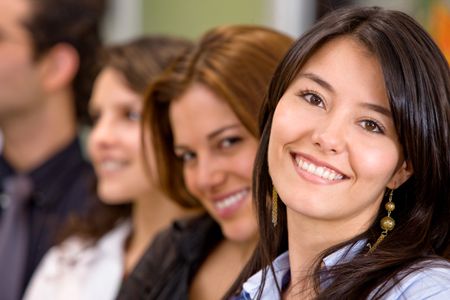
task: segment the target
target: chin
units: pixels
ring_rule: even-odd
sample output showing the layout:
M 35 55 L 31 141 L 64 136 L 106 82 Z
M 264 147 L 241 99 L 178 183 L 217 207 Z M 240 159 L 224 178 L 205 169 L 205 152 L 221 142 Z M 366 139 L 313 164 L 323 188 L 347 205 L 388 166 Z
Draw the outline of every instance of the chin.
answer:
M 120 198 L 120 199 L 116 197 L 111 197 L 99 195 L 100 196 L 100 200 L 104 203 L 110 205 L 117 205 L 129 203 L 131 201 L 123 200 L 126 198 Z
M 103 189 L 99 188 L 97 192 L 100 199 L 103 203 L 111 205 L 115 205 L 129 203 L 130 201 L 129 202 L 130 197 L 126 195 L 122 195 L 121 193 L 116 192 L 112 189 Z
M 235 224 L 231 225 L 223 224 L 221 226 L 222 232 L 226 239 L 227 239 L 234 242 L 247 242 L 254 239 L 257 235 L 257 228 L 249 225 L 247 224 Z

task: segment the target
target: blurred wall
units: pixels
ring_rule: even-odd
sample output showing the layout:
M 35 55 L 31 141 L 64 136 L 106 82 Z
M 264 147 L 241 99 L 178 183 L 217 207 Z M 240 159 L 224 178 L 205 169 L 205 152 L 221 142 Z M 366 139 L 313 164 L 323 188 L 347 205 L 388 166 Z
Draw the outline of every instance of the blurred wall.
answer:
M 142 10 L 143 2 L 149 0 L 109 0 L 108 7 L 102 27 L 102 34 L 106 43 L 112 43 L 125 41 L 133 37 L 140 35 L 143 31 L 142 19 L 144 15 Z
M 249 24 L 265 24 L 266 15 L 265 6 L 266 0 L 212 0 L 208 1 L 202 0 L 143 0 L 143 26 L 144 32 L 151 33 L 163 33 L 172 34 L 189 38 L 196 38 L 202 34 L 208 29 L 218 25 L 234 23 Z
M 167 34 L 190 38 L 196 38 L 212 27 L 225 24 L 257 24 L 275 28 L 296 38 L 311 25 L 315 19 L 316 0 L 229 0 L 223 1 L 211 0 L 110 0 L 110 6 L 104 23 L 103 34 L 107 43 L 123 41 L 144 33 Z
M 122 41 L 144 33 L 167 34 L 190 38 L 196 38 L 212 27 L 224 24 L 258 24 L 268 26 L 286 33 L 295 38 L 299 37 L 314 22 L 316 17 L 325 7 L 326 11 L 344 4 L 374 5 L 401 10 L 413 16 L 429 30 L 446 54 L 449 59 L 450 55 L 450 0 L 220 0 L 110 0 L 110 6 L 104 28 L 105 39 L 107 43 Z

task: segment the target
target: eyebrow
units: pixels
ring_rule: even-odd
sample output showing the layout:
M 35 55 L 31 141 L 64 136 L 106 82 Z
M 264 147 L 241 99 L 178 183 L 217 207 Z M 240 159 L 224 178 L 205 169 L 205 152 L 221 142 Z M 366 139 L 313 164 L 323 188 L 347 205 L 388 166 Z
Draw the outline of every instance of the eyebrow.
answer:
M 302 73 L 301 72 L 300 77 L 304 77 L 309 79 L 315 82 L 324 88 L 333 93 L 335 93 L 335 91 L 331 84 L 324 80 L 317 75 L 313 73 Z M 386 116 L 390 118 L 392 117 L 391 112 L 390 110 L 382 106 L 370 103 L 362 103 L 361 106 L 373 110 Z
M 209 141 L 213 139 L 224 132 L 230 129 L 236 128 L 241 126 L 241 124 L 237 123 L 235 124 L 233 124 L 222 127 L 212 132 L 207 135 L 207 140 L 209 140 Z M 190 148 L 184 145 L 176 145 L 175 143 L 174 148 L 175 151 L 180 150 L 184 150 Z
M 368 103 L 362 103 L 361 106 L 372 110 L 382 114 L 390 118 L 392 118 L 392 115 L 390 110 L 382 106 L 376 104 Z
M 240 127 L 240 124 L 236 123 L 237 124 L 233 124 L 222 127 L 218 129 L 207 135 L 207 139 L 210 140 L 214 138 L 219 135 L 225 131 L 238 127 Z
M 335 91 L 331 84 L 326 81 L 318 76 L 318 75 L 311 73 L 302 73 L 301 72 L 300 77 L 304 77 L 309 79 L 315 82 L 324 88 L 333 93 L 335 93 Z

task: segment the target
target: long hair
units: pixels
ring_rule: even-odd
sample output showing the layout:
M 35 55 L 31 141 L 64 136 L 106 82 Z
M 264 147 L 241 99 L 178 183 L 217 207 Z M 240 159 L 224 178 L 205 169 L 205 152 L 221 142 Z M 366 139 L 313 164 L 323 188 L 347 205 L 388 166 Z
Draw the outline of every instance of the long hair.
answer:
M 255 137 L 260 137 L 257 122 L 258 110 L 264 98 L 267 86 L 278 63 L 292 44 L 292 39 L 278 32 L 264 27 L 244 25 L 224 26 L 215 28 L 204 34 L 193 49 L 185 55 L 179 58 L 171 68 L 150 87 L 144 109 L 144 121 L 151 129 L 153 145 L 155 150 L 157 165 L 162 188 L 175 201 L 185 207 L 195 207 L 199 205 L 197 201 L 188 191 L 184 183 L 181 161 L 176 158 L 173 149 L 173 137 L 169 117 L 169 104 L 183 94 L 192 84 L 197 83 L 203 84 L 228 104 L 248 131 Z
M 99 64 L 102 69 L 108 67 L 112 68 L 122 74 L 129 88 L 144 97 L 144 92 L 153 79 L 154 80 L 180 55 L 186 51 L 192 46 L 191 42 L 184 39 L 164 36 L 148 36 L 135 39 L 123 44 L 113 45 L 103 50 L 100 56 Z M 61 240 L 67 237 L 75 234 L 89 240 L 96 241 L 115 226 L 118 222 L 130 216 L 132 205 L 131 203 L 120 204 L 116 205 L 106 204 L 96 198 L 85 219 L 70 219 L 68 227 L 62 235 Z
M 271 223 L 271 204 L 269 200 L 272 190 L 272 183 L 268 172 L 267 151 L 274 111 L 279 100 L 311 56 L 321 47 L 337 37 L 346 36 L 358 42 L 376 57 L 380 64 L 398 138 L 403 148 L 405 160 L 410 161 L 414 173 L 409 180 L 395 191 L 395 212 L 396 226 L 372 254 L 367 255 L 367 248 L 363 249 L 349 262 L 340 264 L 327 270 L 321 269 L 320 262 L 328 255 L 345 245 L 350 245 L 363 238 L 373 244 L 380 234 L 379 222 L 385 211 L 380 209 L 377 217 L 368 230 L 350 240 L 326 250 L 317 259 L 313 277 L 317 299 L 357 299 L 366 298 L 370 295 L 376 299 L 381 297 L 393 287 L 388 282 L 398 282 L 412 270 L 411 266 L 436 254 L 442 255 L 449 242 L 450 168 L 450 77 L 448 63 L 432 39 L 416 21 L 404 13 L 374 7 L 368 8 L 354 7 L 341 9 L 333 12 L 318 22 L 295 43 L 278 67 L 270 84 L 267 100 L 263 105 L 260 123 L 262 138 L 254 169 L 253 190 L 260 229 L 260 240 L 253 258 L 232 288 L 237 293 L 245 279 L 262 268 L 263 276 L 259 297 L 262 291 L 267 272 L 273 269 L 271 262 L 281 253 L 288 250 L 287 241 L 286 208 L 281 201 L 278 210 L 278 225 L 274 228 Z M 333 279 L 327 287 L 320 286 L 321 275 Z

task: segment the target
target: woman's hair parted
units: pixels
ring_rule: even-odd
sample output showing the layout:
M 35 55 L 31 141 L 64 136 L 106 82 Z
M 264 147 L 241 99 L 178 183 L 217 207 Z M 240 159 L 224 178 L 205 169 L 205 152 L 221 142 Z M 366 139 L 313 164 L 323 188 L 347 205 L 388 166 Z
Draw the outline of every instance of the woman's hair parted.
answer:
M 356 299 L 367 298 L 371 292 L 374 299 L 380 298 L 399 280 L 408 274 L 411 265 L 437 254 L 442 255 L 449 242 L 450 168 L 450 77 L 448 63 L 430 36 L 414 19 L 401 12 L 374 7 L 351 7 L 334 11 L 318 22 L 293 45 L 278 67 L 269 88 L 267 100 L 264 104 L 260 125 L 262 137 L 254 169 L 253 188 L 260 228 L 260 241 L 254 256 L 228 294 L 239 292 L 243 282 L 252 274 L 264 268 L 261 293 L 265 278 L 273 260 L 281 253 L 287 250 L 286 206 L 279 201 L 277 228 L 272 226 L 270 197 L 272 189 L 272 183 L 268 172 L 267 151 L 273 115 L 279 100 L 311 56 L 321 47 L 336 38 L 346 36 L 358 42 L 377 58 L 381 66 L 386 90 L 397 134 L 406 159 L 412 166 L 414 173 L 410 179 L 395 191 L 395 214 L 396 226 L 372 254 L 367 255 L 367 247 L 349 262 L 340 264 L 323 271 L 320 264 L 323 258 L 345 245 L 364 239 L 373 244 L 381 232 L 379 221 L 385 212 L 381 209 L 375 221 L 366 232 L 346 242 L 325 251 L 318 257 L 313 276 L 314 285 L 318 299 Z M 321 276 L 332 277 L 330 286 L 319 288 Z
M 169 109 L 171 102 L 177 100 L 192 84 L 201 84 L 207 87 L 220 98 L 228 104 L 248 131 L 255 137 L 259 136 L 257 117 L 259 109 L 266 93 L 267 87 L 278 63 L 292 44 L 292 39 L 285 35 L 270 29 L 258 26 L 242 25 L 229 25 L 215 28 L 204 34 L 193 49 L 185 55 L 181 56 L 171 68 L 151 86 L 147 94 L 144 110 L 144 122 L 151 130 L 152 141 L 154 146 L 159 176 L 163 190 L 176 202 L 186 207 L 194 207 L 199 205 L 197 201 L 188 191 L 184 183 L 182 168 L 182 162 L 175 156 L 172 132 L 169 117 Z

